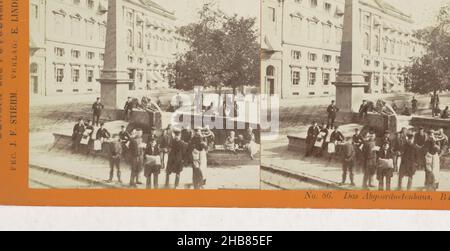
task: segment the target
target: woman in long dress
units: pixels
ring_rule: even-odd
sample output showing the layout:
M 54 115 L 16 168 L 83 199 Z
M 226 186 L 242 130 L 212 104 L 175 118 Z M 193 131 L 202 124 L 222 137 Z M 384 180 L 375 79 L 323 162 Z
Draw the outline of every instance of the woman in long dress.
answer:
M 256 138 L 254 133 L 253 132 L 253 128 L 249 128 L 247 131 L 246 136 L 244 137 L 246 142 L 246 146 L 247 150 L 250 155 L 251 159 L 253 160 L 255 159 L 255 155 L 259 153 L 260 149 L 260 145 L 256 143 Z
M 427 152 L 426 157 L 426 183 L 425 183 L 427 191 L 435 191 L 439 188 L 440 176 L 440 155 L 439 157 L 440 149 L 439 145 L 434 135 L 434 131 L 430 131 L 428 140 L 425 146 Z
M 208 145 L 206 137 L 203 136 L 202 132 L 202 128 L 198 128 L 195 130 L 195 134 L 191 141 L 192 156 L 193 164 L 192 162 L 193 172 L 193 181 L 194 189 L 203 189 L 206 182 L 207 160 L 207 153 Z

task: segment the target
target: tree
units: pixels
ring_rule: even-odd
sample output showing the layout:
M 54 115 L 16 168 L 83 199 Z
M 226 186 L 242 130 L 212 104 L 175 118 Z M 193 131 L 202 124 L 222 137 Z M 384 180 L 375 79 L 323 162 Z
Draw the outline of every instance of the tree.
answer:
M 255 28 L 256 22 L 256 18 L 248 18 L 238 17 L 237 15 L 229 16 L 219 10 L 215 10 L 214 4 L 205 4 L 199 13 L 200 21 L 180 28 L 178 32 L 186 41 L 188 48 L 187 52 L 178 55 L 176 63 L 171 68 L 171 77 L 173 81 L 173 87 L 185 90 L 192 90 L 194 86 L 212 87 L 219 89 L 222 87 L 229 87 L 233 89 L 235 94 L 239 86 L 254 86 L 259 84 L 260 61 L 259 54 L 258 34 Z
M 411 91 L 415 93 L 424 94 L 433 93 L 435 98 L 439 92 L 450 90 L 450 5 L 442 8 L 437 18 L 438 23 L 435 27 L 431 27 L 421 30 L 416 33 L 416 37 L 421 40 L 426 42 L 426 53 L 421 57 L 414 60 L 413 65 L 407 68 L 406 72 L 411 82 Z

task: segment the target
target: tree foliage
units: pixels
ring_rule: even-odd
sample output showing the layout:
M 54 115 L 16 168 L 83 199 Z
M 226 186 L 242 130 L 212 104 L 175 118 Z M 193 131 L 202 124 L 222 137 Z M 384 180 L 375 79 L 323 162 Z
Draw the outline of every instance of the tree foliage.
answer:
M 233 88 L 234 90 L 241 86 L 254 86 L 259 84 L 260 61 L 259 56 L 259 48 L 257 31 L 255 27 L 256 23 L 256 18 L 248 18 L 240 17 L 236 15 L 230 16 L 219 10 L 215 9 L 214 4 L 205 4 L 199 14 L 200 21 L 180 28 L 178 32 L 186 41 L 188 48 L 186 52 L 178 56 L 177 61 L 172 67 L 172 73 L 173 87 L 185 90 L 190 90 L 195 86 L 212 87 L 216 88 L 227 87 Z
M 413 65 L 407 69 L 407 74 L 411 82 L 411 91 L 421 94 L 426 94 L 432 92 L 436 95 L 438 92 L 450 90 L 450 5 L 441 8 L 440 12 L 437 18 L 437 25 L 433 27 L 429 27 L 425 29 L 421 30 L 416 33 L 416 37 L 421 40 L 426 42 L 426 53 L 422 57 L 414 59 Z

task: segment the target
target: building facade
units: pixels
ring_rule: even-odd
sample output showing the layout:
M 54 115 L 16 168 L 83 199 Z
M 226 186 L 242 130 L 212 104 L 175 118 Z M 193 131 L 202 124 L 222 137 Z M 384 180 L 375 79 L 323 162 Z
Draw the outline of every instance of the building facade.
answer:
M 336 89 L 334 85 L 339 68 L 345 4 L 345 0 L 263 0 L 263 12 L 262 45 L 263 53 L 262 66 L 263 92 L 267 94 L 278 95 L 282 98 L 287 98 L 321 96 L 334 96 Z M 381 0 L 359 0 L 360 16 L 360 26 L 363 69 L 368 86 L 366 92 L 371 93 L 387 93 L 404 91 L 408 83 L 404 75 L 404 70 L 412 61 L 412 57 L 420 56 L 424 51 L 422 43 L 413 36 L 415 26 L 411 17 Z
M 107 20 L 108 0 L 30 0 L 30 91 L 32 95 L 43 95 L 41 96 L 99 93 L 101 84 L 96 80 L 100 78 L 103 65 Z M 168 65 L 175 60 L 175 56 L 182 41 L 176 33 L 175 23 L 176 19 L 174 13 L 149 0 L 124 0 L 123 20 L 126 27 L 127 35 L 124 48 L 128 56 L 128 66 L 130 77 L 135 82 L 130 86 L 130 90 L 145 90 L 167 88 L 169 84 L 166 77 Z

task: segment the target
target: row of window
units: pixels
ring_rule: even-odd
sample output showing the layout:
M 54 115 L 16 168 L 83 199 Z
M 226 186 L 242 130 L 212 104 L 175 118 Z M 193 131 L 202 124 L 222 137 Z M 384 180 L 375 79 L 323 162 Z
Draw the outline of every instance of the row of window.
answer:
M 320 24 L 319 20 L 307 19 L 307 39 L 310 41 L 322 42 L 326 44 L 330 44 L 334 42 L 337 44 L 341 44 L 342 40 L 342 27 L 338 26 L 334 26 L 332 23 L 328 22 Z M 303 34 L 303 17 L 293 15 L 291 18 L 291 25 L 292 31 L 291 36 L 300 38 Z
M 70 16 L 70 37 L 77 39 L 83 38 L 88 41 L 96 41 L 105 42 L 106 38 L 106 23 L 99 23 L 93 19 L 84 19 L 78 15 Z M 66 23 L 67 19 L 65 13 L 55 12 L 54 15 L 54 23 L 53 21 L 55 35 L 56 34 L 61 36 L 66 35 L 66 31 L 67 30 Z
M 57 57 L 65 57 L 66 53 L 66 52 L 65 48 L 57 47 L 55 47 L 54 52 Z M 81 57 L 81 51 L 79 50 L 72 49 L 71 52 L 71 57 L 74 59 L 80 59 Z M 96 56 L 96 54 L 95 52 L 87 51 L 86 54 L 86 59 L 90 60 L 94 60 Z M 102 62 L 104 59 L 104 54 L 102 53 L 99 54 L 99 58 Z
M 58 67 L 55 67 L 55 75 L 54 73 L 56 83 L 63 83 L 65 80 L 65 68 L 56 66 Z M 71 82 L 74 83 L 80 83 L 81 81 L 81 69 L 79 68 L 72 68 L 71 71 Z M 85 74 L 85 79 L 87 83 L 93 83 L 95 79 L 94 78 L 94 70 L 92 69 L 86 69 Z
M 291 81 L 292 85 L 297 86 L 299 86 L 301 81 L 301 73 L 299 70 L 293 69 L 291 73 Z M 308 71 L 308 85 L 311 86 L 315 86 L 317 83 L 317 72 L 313 71 Z M 322 74 L 322 84 L 325 86 L 329 86 L 331 83 L 331 77 L 330 73 L 325 72 L 323 73 Z
M 308 3 L 310 8 L 317 9 L 319 6 L 319 0 L 293 0 L 298 4 L 303 4 L 301 3 L 306 2 Z M 323 9 L 326 13 L 331 14 L 333 14 L 332 9 L 332 5 L 330 2 L 326 1 L 324 1 L 323 4 Z
M 94 9 L 96 5 L 95 2 L 95 0 L 86 0 L 84 1 L 85 3 L 85 7 L 86 7 L 90 9 Z M 75 5 L 80 6 L 82 5 L 82 1 L 80 0 L 72 0 L 72 3 Z
M 172 53 L 179 49 L 179 44 L 172 38 L 162 38 L 157 35 L 153 36 L 149 34 L 146 40 L 146 50 L 151 51 L 165 52 Z M 127 39 L 126 37 L 127 44 L 130 49 L 134 49 L 135 48 L 139 50 L 144 50 L 144 39 L 142 31 L 137 32 L 135 37 L 133 32 L 130 28 L 127 32 Z
M 292 50 L 291 53 L 291 57 L 294 61 L 298 61 L 301 60 L 302 56 L 302 52 L 297 50 Z M 331 55 L 324 54 L 323 56 L 322 54 L 322 61 L 325 63 L 331 63 L 331 62 L 333 58 Z M 308 60 L 311 62 L 316 62 L 318 58 L 317 54 L 315 53 L 308 53 Z M 336 64 L 339 65 L 340 63 L 340 56 L 336 56 L 335 59 Z

